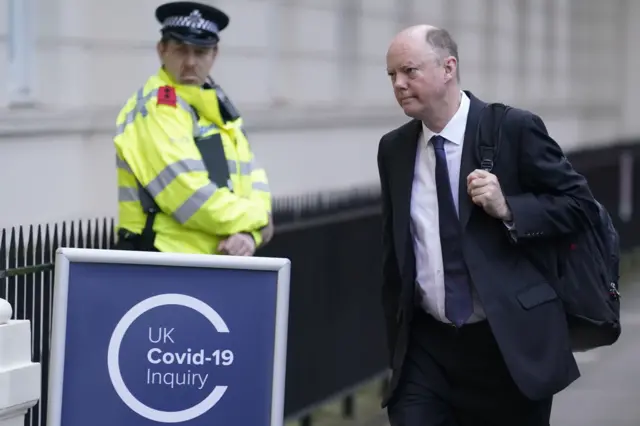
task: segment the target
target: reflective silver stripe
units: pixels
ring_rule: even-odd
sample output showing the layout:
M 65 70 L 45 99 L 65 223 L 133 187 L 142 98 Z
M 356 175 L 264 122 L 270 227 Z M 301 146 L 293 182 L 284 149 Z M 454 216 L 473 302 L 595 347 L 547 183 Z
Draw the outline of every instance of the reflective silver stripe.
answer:
M 154 198 L 160 194 L 178 175 L 182 173 L 203 171 L 207 171 L 205 165 L 201 160 L 189 159 L 184 159 L 168 165 L 145 187 Z
M 270 189 L 268 184 L 263 182 L 253 182 L 252 185 L 252 189 L 255 190 L 260 191 L 269 192 Z
M 200 132 L 200 127 L 198 121 L 198 117 L 196 113 L 194 108 L 189 105 L 186 101 L 179 97 L 177 97 L 177 103 L 184 109 L 190 113 L 192 121 L 193 127 L 193 131 L 192 133 L 194 138 L 199 136 Z
M 146 108 L 146 104 L 152 97 L 157 95 L 158 91 L 157 89 L 154 89 L 145 96 L 144 97 L 143 88 L 140 88 L 136 95 L 136 103 L 133 109 L 126 114 L 124 121 L 117 126 L 116 135 L 117 136 L 123 133 L 125 128 L 134 121 L 137 115 L 140 114 L 144 117 L 148 116 L 148 112 Z
M 133 187 L 118 186 L 118 202 L 133 201 L 140 201 L 138 189 L 139 188 Z
M 241 161 L 237 162 L 232 160 L 228 160 L 228 164 L 229 170 L 231 174 L 238 173 L 238 168 L 241 175 L 245 176 L 249 176 L 253 171 L 260 170 L 254 157 L 250 162 L 245 162 Z M 252 182 L 252 188 L 253 190 L 269 192 L 270 191 L 269 184 L 262 182 Z
M 189 220 L 207 201 L 214 194 L 218 187 L 212 183 L 208 183 L 208 184 L 200 188 L 196 191 L 173 213 L 173 217 L 180 223 L 183 224 Z
M 218 128 L 215 124 L 210 124 L 212 125 L 204 126 L 198 126 L 198 131 L 196 136 L 201 137 L 205 135 L 209 132 Z
M 123 122 L 117 125 L 116 134 L 115 136 L 122 134 L 127 126 L 133 122 L 138 114 L 145 118 L 148 114 L 148 111 L 146 107 L 147 102 L 158 94 L 158 89 L 153 89 L 148 93 L 145 96 L 142 88 L 138 90 L 136 97 L 136 103 L 133 109 L 128 113 L 127 113 Z M 198 135 L 200 131 L 197 115 L 195 111 L 186 101 L 179 97 L 177 97 L 177 104 L 182 108 L 189 112 L 191 116 L 193 124 L 193 133 L 194 137 Z
M 238 167 L 241 175 L 249 175 L 255 170 L 256 170 L 254 161 L 248 162 L 241 161 L 237 162 L 233 160 L 228 160 L 228 165 L 230 173 L 238 173 Z
M 122 159 L 118 156 L 116 154 L 116 164 L 117 168 L 125 171 L 131 174 L 133 174 L 133 172 L 132 170 L 126 161 Z
M 249 162 L 241 162 L 243 161 L 239 162 L 240 170 L 240 174 L 243 175 L 249 175 L 253 172 L 254 168 L 254 164 L 253 161 Z

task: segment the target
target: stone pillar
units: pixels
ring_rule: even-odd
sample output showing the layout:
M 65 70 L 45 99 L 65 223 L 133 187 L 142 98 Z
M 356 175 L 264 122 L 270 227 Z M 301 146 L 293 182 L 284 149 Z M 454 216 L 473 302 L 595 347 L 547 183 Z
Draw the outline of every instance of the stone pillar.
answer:
M 12 312 L 11 306 L 5 299 L 0 299 L 0 426 L 23 426 L 26 412 L 38 402 L 41 392 L 41 369 L 40 364 L 31 362 L 31 335 L 30 322 L 26 320 L 11 320 Z

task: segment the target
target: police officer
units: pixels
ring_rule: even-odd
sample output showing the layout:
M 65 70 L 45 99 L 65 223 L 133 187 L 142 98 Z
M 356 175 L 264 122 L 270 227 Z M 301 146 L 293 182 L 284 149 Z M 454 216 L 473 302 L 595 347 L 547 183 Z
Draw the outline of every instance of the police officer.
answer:
M 219 33 L 229 25 L 229 17 L 222 11 L 207 5 L 191 2 L 172 2 L 157 7 L 156 16 L 162 27 L 157 49 L 162 66 L 139 90 L 128 99 L 117 118 L 117 133 L 114 140 L 116 150 L 119 202 L 118 241 L 114 249 L 209 254 L 252 255 L 258 247 L 268 242 L 274 232 L 271 217 L 271 196 L 265 171 L 259 166 L 246 137 L 241 116 L 222 90 L 208 75 L 218 54 Z

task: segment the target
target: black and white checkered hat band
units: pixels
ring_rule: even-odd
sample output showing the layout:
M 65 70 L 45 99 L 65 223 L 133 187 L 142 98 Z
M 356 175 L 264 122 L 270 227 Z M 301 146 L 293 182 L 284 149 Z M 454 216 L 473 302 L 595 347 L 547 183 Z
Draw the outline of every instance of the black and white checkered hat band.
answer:
M 166 19 L 163 23 L 163 27 L 173 27 L 190 28 L 208 31 L 214 33 L 218 33 L 219 31 L 218 26 L 214 22 L 201 18 L 194 19 L 194 17 L 190 16 L 173 16 Z

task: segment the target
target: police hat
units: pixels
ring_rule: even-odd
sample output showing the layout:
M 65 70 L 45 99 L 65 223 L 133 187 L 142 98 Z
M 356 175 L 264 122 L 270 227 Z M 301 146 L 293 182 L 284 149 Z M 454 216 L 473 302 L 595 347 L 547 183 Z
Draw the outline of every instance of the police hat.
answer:
M 165 37 L 169 37 L 184 43 L 202 46 L 211 46 L 216 44 L 219 40 L 219 32 L 226 28 L 229 23 L 229 17 L 225 13 L 218 9 L 211 6 L 200 3 L 192 2 L 171 2 L 161 5 L 156 9 L 155 16 L 162 26 L 161 32 Z

